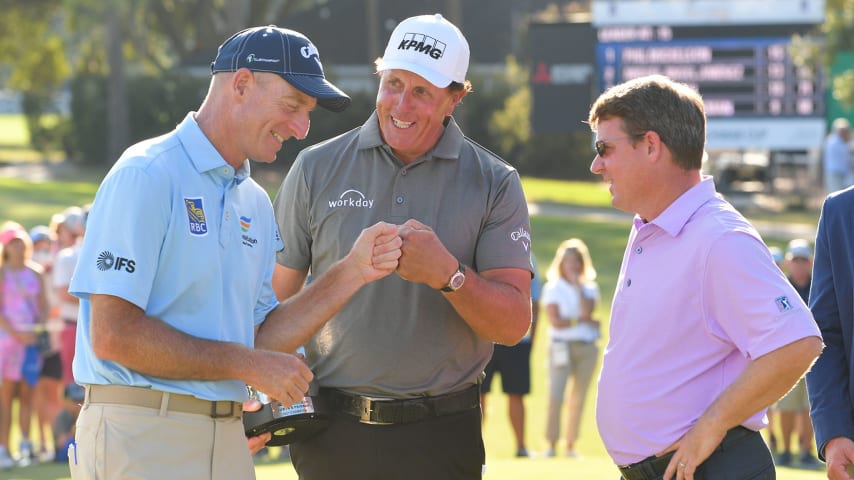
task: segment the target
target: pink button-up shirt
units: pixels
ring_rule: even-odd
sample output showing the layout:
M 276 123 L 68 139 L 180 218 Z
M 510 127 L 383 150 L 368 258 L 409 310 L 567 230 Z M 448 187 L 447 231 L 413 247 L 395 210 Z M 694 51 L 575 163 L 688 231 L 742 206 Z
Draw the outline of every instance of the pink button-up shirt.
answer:
M 808 308 L 773 261 L 758 233 L 733 207 L 717 195 L 710 176 L 675 200 L 660 216 L 648 224 L 636 217 L 625 251 L 611 311 L 610 335 L 599 379 L 596 417 L 600 434 L 611 457 L 619 466 L 635 463 L 662 450 L 686 433 L 713 401 L 740 375 L 750 361 L 799 339 L 820 334 Z M 764 410 L 757 412 L 742 425 L 756 431 L 767 424 Z

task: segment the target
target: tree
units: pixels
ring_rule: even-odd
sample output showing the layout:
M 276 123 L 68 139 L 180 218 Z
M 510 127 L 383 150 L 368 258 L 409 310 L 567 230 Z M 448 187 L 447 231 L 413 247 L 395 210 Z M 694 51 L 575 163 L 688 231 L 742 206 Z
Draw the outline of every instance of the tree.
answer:
M 800 65 L 807 65 L 815 63 L 814 59 L 821 58 L 826 67 L 830 67 L 841 53 L 849 53 L 854 52 L 854 0 L 826 0 L 825 9 L 825 21 L 816 30 L 815 35 L 797 36 L 793 39 L 792 51 L 795 56 L 794 61 Z M 833 97 L 849 107 L 854 107 L 854 69 L 849 69 L 832 79 L 831 88 Z M 820 37 L 824 40 L 819 42 L 816 37 Z
M 835 57 L 839 52 L 854 52 L 854 0 L 827 0 L 826 19 L 821 31 L 825 34 L 828 56 L 825 63 L 828 65 L 832 64 Z M 833 96 L 849 107 L 854 106 L 854 69 L 849 69 L 832 81 Z
M 527 70 L 517 62 L 515 58 L 509 57 L 506 62 L 506 80 L 511 89 L 511 93 L 504 99 L 503 109 L 493 113 L 489 121 L 489 131 L 491 135 L 498 143 L 499 152 L 504 156 L 510 158 L 516 156 L 519 149 L 527 143 L 531 136 L 530 117 L 532 97 Z
M 296 10 L 311 5 L 308 0 L 233 0 L 226 2 L 215 0 L 133 0 L 129 2 L 101 2 L 90 0 L 73 0 L 72 23 L 77 26 L 73 31 L 92 32 L 80 40 L 84 54 L 81 69 L 108 75 L 107 102 L 108 125 L 111 130 L 108 136 L 107 160 L 115 159 L 131 141 L 129 111 L 126 83 L 126 62 L 133 71 L 165 72 L 177 66 L 203 65 L 211 60 L 211 54 L 223 40 L 240 29 L 253 25 L 273 23 Z
M 0 37 L 0 65 L 10 65 L 7 82 L 8 87 L 22 93 L 22 107 L 28 127 L 33 147 L 40 150 L 46 150 L 52 142 L 50 129 L 43 122 L 44 114 L 49 112 L 53 103 L 53 97 L 70 72 L 70 66 L 66 59 L 63 39 L 55 25 L 60 24 L 59 9 L 55 2 L 40 0 L 29 0 L 17 1 L 9 0 L 8 5 L 4 5 L 4 13 L 0 17 L 0 32 L 4 32 Z
M 9 66 L 7 86 L 24 94 L 32 139 L 43 138 L 39 134 L 42 115 L 52 103 L 52 97 L 73 75 L 90 74 L 107 76 L 108 123 L 107 142 L 110 146 L 108 156 L 114 159 L 129 141 L 128 122 L 127 74 L 159 74 L 181 66 L 206 65 L 219 44 L 230 35 L 245 27 L 277 23 L 298 11 L 315 5 L 312 0 L 129 0 L 125 2 L 93 0 L 4 0 L 3 13 L 0 17 L 0 64 Z
M 137 58 L 161 69 L 168 69 L 175 65 L 198 65 L 210 62 L 211 54 L 224 39 L 243 28 L 256 25 L 276 24 L 299 11 L 313 6 L 315 2 L 311 0 L 190 0 L 134 0 L 128 14 L 127 37 Z

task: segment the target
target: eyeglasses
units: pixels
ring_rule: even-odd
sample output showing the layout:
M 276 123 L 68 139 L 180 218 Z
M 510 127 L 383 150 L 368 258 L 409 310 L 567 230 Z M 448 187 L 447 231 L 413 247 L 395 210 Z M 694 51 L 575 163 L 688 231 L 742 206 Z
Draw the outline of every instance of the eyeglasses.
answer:
M 606 143 L 606 140 L 598 140 L 594 142 L 595 151 L 599 157 L 604 157 L 607 152 L 608 146 Z M 640 134 L 630 135 L 625 136 L 607 140 L 607 142 L 614 142 L 625 139 L 634 138 L 640 138 L 644 136 L 646 132 Z

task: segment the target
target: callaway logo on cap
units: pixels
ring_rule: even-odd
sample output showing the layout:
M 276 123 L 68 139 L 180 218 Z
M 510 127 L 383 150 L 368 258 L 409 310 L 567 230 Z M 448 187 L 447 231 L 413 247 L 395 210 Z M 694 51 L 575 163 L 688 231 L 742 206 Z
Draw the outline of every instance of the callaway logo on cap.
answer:
M 271 25 L 246 29 L 237 33 L 227 40 L 219 47 L 217 55 L 211 66 L 212 73 L 223 72 L 234 72 L 241 68 L 247 68 L 252 71 L 276 73 L 302 92 L 317 99 L 318 105 L 334 112 L 340 112 L 350 104 L 350 98 L 343 92 L 325 78 L 318 51 L 308 38 L 298 32 Z
M 446 87 L 452 82 L 464 83 L 470 56 L 468 43 L 458 28 L 438 14 L 411 17 L 401 22 L 393 31 L 383 57 L 378 64 L 378 71 L 394 69 L 406 70 L 418 74 L 436 86 L 442 88 Z

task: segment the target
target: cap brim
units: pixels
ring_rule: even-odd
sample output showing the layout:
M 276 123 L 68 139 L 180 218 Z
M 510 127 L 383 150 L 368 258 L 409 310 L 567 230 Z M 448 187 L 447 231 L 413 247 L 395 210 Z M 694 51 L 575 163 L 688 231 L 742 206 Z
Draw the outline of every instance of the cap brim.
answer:
M 312 75 L 286 74 L 281 74 L 283 78 L 295 87 L 304 93 L 317 99 L 318 105 L 333 112 L 340 112 L 346 109 L 350 105 L 351 101 L 350 97 L 345 93 L 323 77 Z
M 382 59 L 377 67 L 377 71 L 381 71 L 395 69 L 410 71 L 419 75 L 434 85 L 439 88 L 444 88 L 452 83 L 452 79 L 446 77 L 436 72 L 421 65 L 401 60 L 388 60 Z

